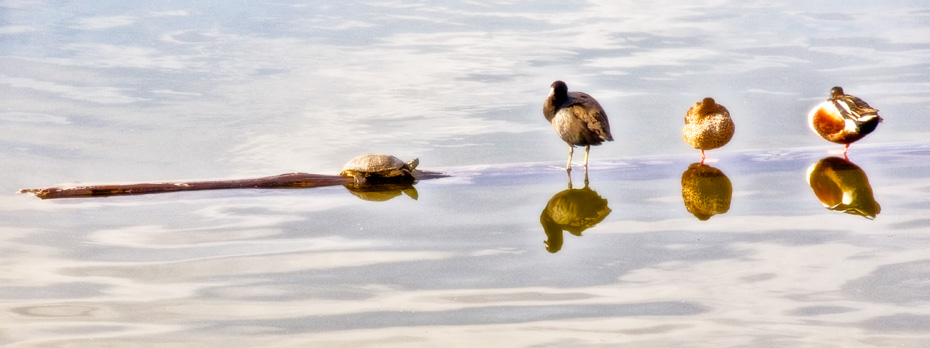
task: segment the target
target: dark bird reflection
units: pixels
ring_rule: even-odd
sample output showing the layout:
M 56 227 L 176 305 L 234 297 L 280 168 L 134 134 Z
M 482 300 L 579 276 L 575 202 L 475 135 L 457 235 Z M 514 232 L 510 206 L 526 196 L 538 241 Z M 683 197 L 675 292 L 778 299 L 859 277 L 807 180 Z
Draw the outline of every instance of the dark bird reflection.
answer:
M 573 189 L 569 175 L 568 189 L 557 193 L 550 199 L 540 216 L 540 222 L 547 236 L 545 243 L 547 252 L 554 253 L 558 252 L 563 244 L 563 230 L 580 237 L 582 232 L 596 225 L 609 215 L 611 210 L 608 206 L 608 201 L 588 186 L 587 175 L 586 175 L 584 189 Z
M 348 184 L 344 186 L 349 192 L 361 199 L 369 201 L 386 201 L 401 195 L 405 194 L 414 200 L 418 200 L 418 193 L 414 186 L 414 181 L 402 181 L 398 182 L 369 183 L 363 184 Z
M 726 213 L 729 209 L 732 196 L 732 184 L 726 175 L 718 169 L 708 165 L 699 163 L 692 163 L 682 175 L 681 181 L 683 198 L 686 210 L 704 222 L 714 215 Z
M 880 205 L 875 201 L 872 190 L 865 172 L 859 167 L 846 159 L 838 157 L 826 157 L 817 162 L 808 169 L 808 182 L 814 193 L 826 208 L 832 210 L 860 216 L 873 220 L 881 211 Z

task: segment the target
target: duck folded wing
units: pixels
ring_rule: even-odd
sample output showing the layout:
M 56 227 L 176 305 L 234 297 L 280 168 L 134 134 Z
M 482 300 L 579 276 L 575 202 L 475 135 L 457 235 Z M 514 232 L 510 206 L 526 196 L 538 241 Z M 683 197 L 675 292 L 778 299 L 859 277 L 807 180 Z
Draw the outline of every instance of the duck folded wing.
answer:
M 848 117 L 857 120 L 864 117 L 876 116 L 879 110 L 872 107 L 864 101 L 856 97 L 847 95 L 838 98 L 834 101 L 838 110 L 840 110 L 844 117 Z

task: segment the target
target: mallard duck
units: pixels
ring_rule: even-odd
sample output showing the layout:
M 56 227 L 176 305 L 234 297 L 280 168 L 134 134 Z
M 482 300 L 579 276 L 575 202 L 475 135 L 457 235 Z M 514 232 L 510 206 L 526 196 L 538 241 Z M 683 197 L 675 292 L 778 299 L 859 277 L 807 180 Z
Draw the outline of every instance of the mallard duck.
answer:
M 864 101 L 854 96 L 843 93 L 843 88 L 836 86 L 831 89 L 830 98 L 816 106 L 809 114 L 808 120 L 811 128 L 816 134 L 829 141 L 845 145 L 843 153 L 845 155 L 851 143 L 857 141 L 875 130 L 878 124 L 883 120 L 878 114 L 878 110 L 873 108 Z
M 721 147 L 728 143 L 731 139 L 735 131 L 735 125 L 727 110 L 724 106 L 719 104 L 712 98 L 705 98 L 701 101 L 696 103 L 690 107 L 685 117 L 685 125 L 682 132 L 685 141 L 694 148 L 701 150 L 702 162 L 706 157 L 704 151 Z
M 584 166 L 587 168 L 590 145 L 599 145 L 605 141 L 613 141 L 606 112 L 594 98 L 584 92 L 568 92 L 567 85 L 562 81 L 556 81 L 551 84 L 550 92 L 543 105 L 543 113 L 561 139 L 569 145 L 569 155 L 566 170 L 571 172 L 571 163 L 574 146 L 585 146 L 585 155 Z

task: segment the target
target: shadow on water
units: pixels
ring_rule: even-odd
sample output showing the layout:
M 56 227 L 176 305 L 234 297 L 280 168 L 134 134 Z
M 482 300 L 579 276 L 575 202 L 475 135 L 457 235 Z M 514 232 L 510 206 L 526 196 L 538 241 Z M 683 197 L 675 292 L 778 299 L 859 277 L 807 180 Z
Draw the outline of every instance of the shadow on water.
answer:
M 828 209 L 849 214 L 857 215 L 873 220 L 881 211 L 880 205 L 874 198 L 872 188 L 864 171 L 858 166 L 844 158 L 836 157 L 827 157 L 820 160 L 808 168 L 807 180 L 814 193 L 824 206 Z
M 686 210 L 700 220 L 705 221 L 718 214 L 724 214 L 729 210 L 732 196 L 732 185 L 729 179 L 721 170 L 702 163 L 692 163 L 681 176 L 682 194 Z
M 540 215 L 540 222 L 547 236 L 545 243 L 547 252 L 554 253 L 558 252 L 563 244 L 563 232 L 567 231 L 576 236 L 581 236 L 582 232 L 594 226 L 602 221 L 610 214 L 611 210 L 608 206 L 608 202 L 589 186 L 587 169 L 585 173 L 584 187 L 580 189 L 573 189 L 570 170 L 568 173 L 568 188 L 553 195 Z

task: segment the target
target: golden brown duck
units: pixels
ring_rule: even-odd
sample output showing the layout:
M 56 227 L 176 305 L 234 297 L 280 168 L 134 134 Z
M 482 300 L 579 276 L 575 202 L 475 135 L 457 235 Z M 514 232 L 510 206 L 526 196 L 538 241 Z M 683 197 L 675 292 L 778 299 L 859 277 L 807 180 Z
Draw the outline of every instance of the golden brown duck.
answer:
M 735 131 L 735 126 L 728 111 L 723 105 L 717 104 L 713 98 L 706 98 L 690 107 L 685 117 L 685 125 L 682 132 L 685 140 L 688 144 L 697 149 L 701 150 L 702 158 L 702 162 L 706 157 L 704 151 L 721 147 L 728 143 L 731 139 Z

